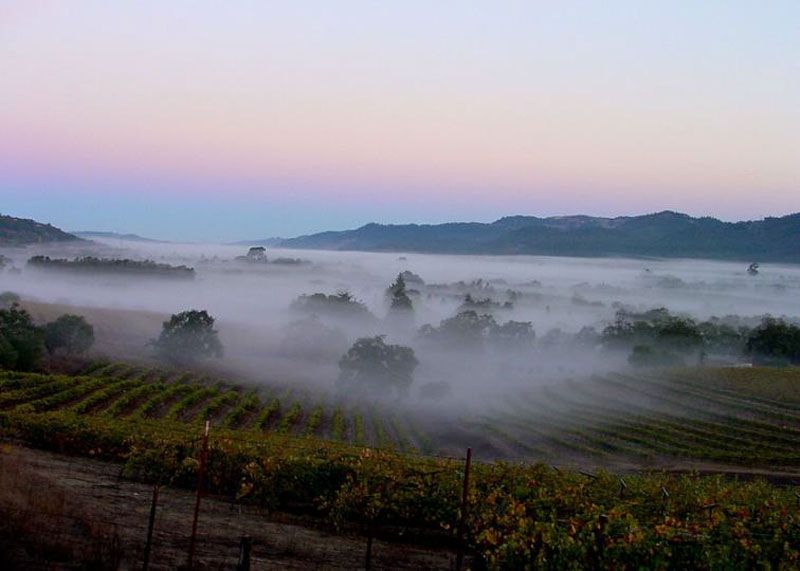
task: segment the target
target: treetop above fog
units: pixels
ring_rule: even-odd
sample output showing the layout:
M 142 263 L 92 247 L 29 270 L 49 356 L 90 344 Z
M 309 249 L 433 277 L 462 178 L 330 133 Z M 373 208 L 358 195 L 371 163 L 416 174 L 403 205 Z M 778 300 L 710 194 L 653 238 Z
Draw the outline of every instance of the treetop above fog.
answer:
M 218 338 L 218 333 L 214 328 L 215 320 L 207 311 L 189 310 L 171 316 L 169 320 L 163 323 L 162 330 L 157 340 L 153 341 L 152 344 L 159 355 L 168 360 L 175 362 L 190 362 L 199 358 L 215 357 L 220 359 L 223 355 L 223 347 Z
M 338 383 L 341 388 L 367 394 L 405 396 L 413 381 L 413 373 L 418 364 L 412 348 L 399 345 L 386 344 L 384 336 L 359 338 L 339 361 L 340 373 Z
M 47 256 L 39 255 L 31 257 L 28 261 L 28 266 L 37 269 L 55 269 L 94 272 L 101 272 L 187 278 L 193 278 L 196 270 L 185 265 L 175 266 L 163 263 L 158 263 L 151 260 L 111 259 L 93 257 L 91 256 L 76 258 L 72 260 L 64 259 L 54 259 Z
M 305 294 L 298 297 L 290 306 L 290 310 L 312 314 L 328 315 L 332 317 L 353 318 L 371 321 L 375 319 L 365 304 L 357 300 L 353 295 L 346 291 L 340 291 L 335 294 L 329 295 L 323 293 Z

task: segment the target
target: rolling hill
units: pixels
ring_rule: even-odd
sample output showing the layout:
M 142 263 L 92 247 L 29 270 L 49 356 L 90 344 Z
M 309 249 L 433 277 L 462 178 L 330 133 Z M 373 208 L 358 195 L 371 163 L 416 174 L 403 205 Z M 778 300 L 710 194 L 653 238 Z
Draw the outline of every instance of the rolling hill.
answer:
M 66 232 L 49 224 L 40 223 L 33 220 L 0 215 L 0 245 L 8 245 L 15 246 L 51 242 L 61 242 L 82 241 L 82 239 Z
M 130 233 L 122 233 L 103 231 L 74 231 L 71 233 L 78 237 L 89 240 L 98 239 L 105 239 L 123 241 L 139 242 L 158 243 L 163 243 L 163 241 L 144 237 Z
M 710 217 L 695 218 L 685 214 L 664 211 L 640 216 L 608 218 L 585 216 L 566 216 L 543 218 L 528 216 L 509 216 L 490 223 L 450 223 L 434 225 L 384 225 L 371 223 L 354 230 L 321 233 L 284 240 L 279 245 L 285 248 L 466 254 L 583 256 L 592 257 L 617 256 L 727 259 L 747 261 L 782 262 L 800 262 L 800 213 L 754 221 L 726 222 Z

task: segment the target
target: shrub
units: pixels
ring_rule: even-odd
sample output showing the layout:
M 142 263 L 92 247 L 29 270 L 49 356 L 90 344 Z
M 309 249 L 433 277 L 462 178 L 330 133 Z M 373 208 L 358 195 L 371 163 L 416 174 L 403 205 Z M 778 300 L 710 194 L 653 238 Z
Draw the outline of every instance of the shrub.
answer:
M 45 326 L 45 346 L 51 354 L 61 351 L 69 355 L 75 355 L 84 353 L 89 350 L 94 343 L 94 328 L 81 316 L 65 314 Z

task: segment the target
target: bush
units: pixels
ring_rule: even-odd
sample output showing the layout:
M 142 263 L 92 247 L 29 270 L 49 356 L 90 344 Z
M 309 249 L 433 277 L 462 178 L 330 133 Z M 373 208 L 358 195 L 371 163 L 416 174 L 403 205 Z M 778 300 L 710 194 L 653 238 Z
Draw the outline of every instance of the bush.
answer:
M 68 355 L 75 355 L 84 353 L 89 350 L 94 343 L 94 328 L 81 316 L 65 314 L 45 326 L 45 345 L 49 353 L 63 352 Z
M 747 350 L 757 364 L 785 365 L 790 364 L 796 365 L 800 364 L 800 328 L 781 319 L 765 318 L 761 325 L 752 331 L 747 343 Z
M 27 371 L 34 370 L 39 364 L 44 353 L 44 336 L 41 328 L 35 326 L 29 313 L 15 304 L 9 308 L 0 310 L 0 367 L 8 369 Z

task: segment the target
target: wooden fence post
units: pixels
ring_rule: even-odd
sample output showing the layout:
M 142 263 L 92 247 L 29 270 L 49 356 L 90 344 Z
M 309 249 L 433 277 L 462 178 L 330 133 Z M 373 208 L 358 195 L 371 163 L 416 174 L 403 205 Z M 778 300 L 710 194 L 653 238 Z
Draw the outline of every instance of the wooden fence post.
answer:
M 159 494 L 159 484 L 154 484 L 148 526 L 146 542 L 143 559 L 143 571 L 148 571 L 149 567 L 155 520 Z
M 192 533 L 191 533 L 187 566 L 189 570 L 193 569 L 195 550 L 197 529 L 200 506 L 203 493 L 203 486 L 205 477 L 208 449 L 208 442 L 210 426 L 210 421 L 206 419 L 205 426 L 203 435 L 201 452 L 199 460 L 196 499 L 193 516 Z
M 365 558 L 365 570 L 370 571 L 371 567 L 372 552 L 373 540 L 373 528 L 371 520 L 367 527 L 367 542 Z
M 465 468 L 463 482 L 461 504 L 461 512 L 459 521 L 457 535 L 457 551 L 456 570 L 459 571 L 462 569 L 464 556 L 464 535 L 466 520 L 468 497 L 469 479 L 470 475 L 472 451 L 471 448 L 467 448 L 465 463 Z
M 252 538 L 249 536 L 242 536 L 240 544 L 240 552 L 237 567 L 237 571 L 250 571 L 250 558 L 252 542 Z

